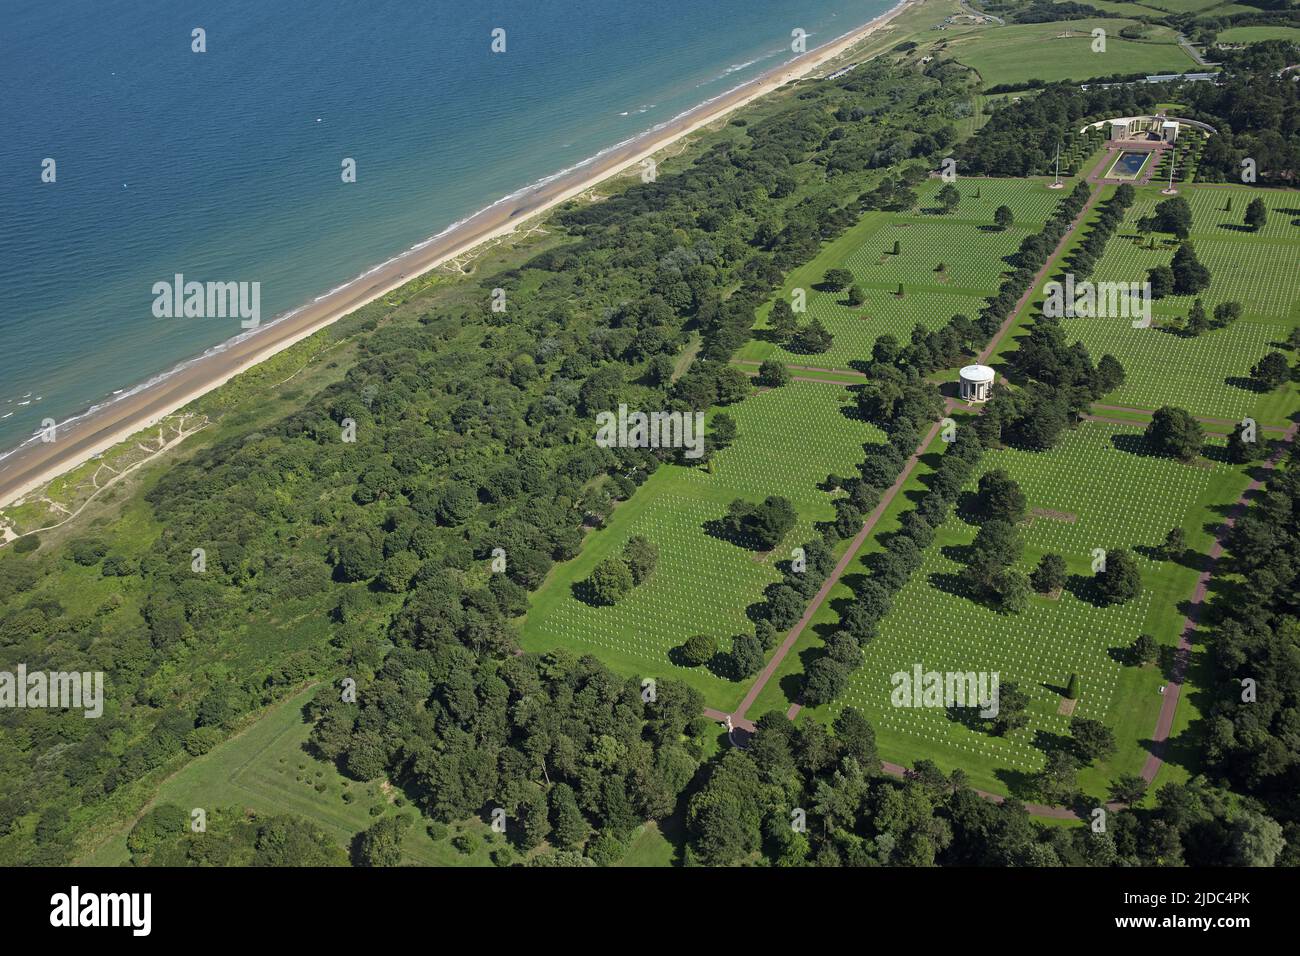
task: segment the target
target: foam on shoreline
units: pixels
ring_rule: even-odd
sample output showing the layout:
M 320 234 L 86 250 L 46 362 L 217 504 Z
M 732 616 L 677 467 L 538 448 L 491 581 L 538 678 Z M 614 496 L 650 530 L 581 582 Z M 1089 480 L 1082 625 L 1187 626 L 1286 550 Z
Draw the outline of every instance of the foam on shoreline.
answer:
M 71 469 L 225 383 L 229 379 L 456 256 L 465 254 L 483 243 L 513 231 L 520 223 L 545 213 L 700 128 L 795 79 L 800 78 L 839 55 L 894 18 L 907 7 L 924 0 L 900 0 L 893 7 L 864 24 L 802 54 L 793 56 L 763 73 L 715 95 L 643 131 L 604 148 L 577 163 L 540 178 L 500 198 L 343 283 L 290 310 L 273 317 L 255 329 L 246 330 L 135 385 L 114 390 L 110 396 L 55 424 L 56 434 L 165 384 L 173 378 L 246 342 L 267 334 L 309 308 L 342 294 L 411 258 L 417 267 L 365 301 L 343 307 L 232 369 L 220 370 L 167 412 L 122 422 L 119 430 L 73 459 L 53 463 L 39 475 L 16 486 L 3 486 L 3 462 L 41 443 L 39 431 L 15 446 L 0 452 L 0 508 L 9 504 L 34 488 Z M 594 171 L 592 177 L 576 184 L 514 220 L 506 220 L 478 237 L 467 237 L 467 244 L 422 263 L 417 254 L 498 208 L 523 199 L 589 167 L 598 166 L 604 158 L 642 142 L 646 147 L 614 166 Z M 755 91 L 716 112 L 710 108 L 750 87 Z M 659 133 L 683 123 L 670 138 L 659 141 Z M 795 73 L 768 87 L 801 59 Z M 766 56 L 734 68 L 741 69 Z

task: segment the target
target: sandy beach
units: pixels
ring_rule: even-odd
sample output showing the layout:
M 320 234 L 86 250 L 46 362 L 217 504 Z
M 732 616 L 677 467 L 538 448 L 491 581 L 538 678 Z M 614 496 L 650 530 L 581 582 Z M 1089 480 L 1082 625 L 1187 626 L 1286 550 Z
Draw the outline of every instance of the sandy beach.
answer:
M 237 375 L 417 277 L 487 241 L 511 233 L 528 219 L 534 218 L 649 157 L 687 135 L 791 81 L 807 75 L 851 48 L 920 0 L 906 0 L 871 22 L 817 47 L 567 173 L 515 195 L 510 201 L 493 205 L 451 229 L 362 277 L 219 351 L 206 354 L 156 383 L 58 427 L 55 442 L 30 441 L 0 462 L 0 508 L 7 505 L 178 410 Z

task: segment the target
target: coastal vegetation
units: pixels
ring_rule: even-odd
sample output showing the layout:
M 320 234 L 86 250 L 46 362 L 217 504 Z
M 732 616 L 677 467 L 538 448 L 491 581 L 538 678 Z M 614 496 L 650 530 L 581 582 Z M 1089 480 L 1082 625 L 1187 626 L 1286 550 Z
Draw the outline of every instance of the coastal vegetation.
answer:
M 1040 88 L 973 115 L 1002 60 L 958 43 L 924 65 L 919 42 L 831 80 L 803 82 L 702 138 L 651 181 L 621 180 L 600 202 L 568 204 L 519 250 L 346 319 L 302 353 L 304 375 L 265 403 L 233 386 L 201 403 L 212 424 L 72 522 L 0 550 L 0 669 L 106 672 L 104 716 L 69 710 L 0 711 L 0 862 L 297 865 L 691 863 L 797 865 L 1268 865 L 1300 861 L 1299 754 L 1287 734 L 1300 690 L 1289 667 L 1300 618 L 1300 496 L 1296 452 L 1276 443 L 1297 416 L 1297 221 L 1296 83 L 1240 66 L 1218 84 Z M 1086 179 L 1101 155 L 1077 130 L 1091 120 L 1148 111 L 1174 96 L 1215 128 L 1177 204 L 1150 186 L 1101 186 Z M 1135 282 L 1164 267 L 1172 274 L 1152 329 L 1042 316 L 1045 284 L 1065 272 Z M 1001 673 L 997 714 L 891 706 L 889 677 L 916 666 Z M 707 415 L 706 455 L 595 444 L 595 417 L 623 407 Z M 1184 695 L 1157 788 L 1142 776 L 1164 686 L 1185 677 L 1199 692 Z M 1035 824 L 1023 800 L 1083 812 L 1118 799 L 1107 832 Z M 982 411 L 955 405 L 955 368 L 978 359 L 996 368 L 999 385 Z M 754 732 L 740 749 L 705 711 L 733 713 L 754 686 Z M 996 7 L 1027 32 L 1039 17 L 1097 17 L 1087 4 Z M 1226 538 L 1227 558 L 1207 561 L 1224 516 L 1254 477 L 1264 482 Z M 1077 153 L 1078 173 L 1054 190 L 1045 177 L 1059 142 Z M 1206 581 L 1214 596 L 1185 647 L 1183 604 Z M 1259 161 L 1255 186 L 1227 184 L 1247 155 Z M 932 174 L 951 156 L 960 172 L 954 184 Z M 1269 689 L 1246 704 L 1243 677 Z

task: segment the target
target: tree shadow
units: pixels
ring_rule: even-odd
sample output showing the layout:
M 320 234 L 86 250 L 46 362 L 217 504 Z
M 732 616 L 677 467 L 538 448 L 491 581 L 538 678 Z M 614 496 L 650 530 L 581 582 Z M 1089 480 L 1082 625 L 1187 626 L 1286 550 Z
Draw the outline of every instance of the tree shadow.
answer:
M 1229 376 L 1224 379 L 1225 384 L 1231 387 L 1256 394 L 1263 394 L 1271 390 L 1265 384 L 1251 377 L 1235 376 Z
M 972 542 L 967 544 L 954 544 L 942 546 L 940 552 L 943 557 L 955 563 L 968 566 L 977 554 Z
M 974 732 L 984 734 L 989 734 L 989 720 L 980 715 L 981 708 L 978 704 L 974 706 L 949 706 L 945 708 L 945 716 L 951 721 L 961 725 Z
M 1123 666 L 1137 666 L 1139 662 L 1131 646 L 1115 646 L 1107 648 L 1106 652 L 1108 657 L 1115 662 Z
M 1131 549 L 1134 553 L 1138 554 L 1154 562 L 1160 562 L 1165 560 L 1164 550 L 1162 546 L 1153 546 L 1142 544 L 1140 545 L 1133 545 Z
M 1046 681 L 1044 681 L 1039 683 L 1043 688 L 1056 695 L 1062 697 L 1064 697 L 1067 691 L 1067 687 L 1052 684 Z
M 980 603 L 980 598 L 978 594 L 965 580 L 961 575 L 953 573 L 935 572 L 929 575 L 928 581 L 935 589 L 947 594 Z
M 1077 574 L 1071 574 L 1067 576 L 1064 589 L 1075 598 L 1096 608 L 1101 608 L 1106 606 L 1099 596 L 1097 590 L 1096 582 L 1094 577 Z
M 1009 794 L 1018 799 L 1024 801 L 1032 800 L 1037 796 L 1035 776 L 1029 772 L 1005 768 L 996 768 L 993 775 L 1001 782 Z
M 1046 754 L 1061 752 L 1079 755 L 1075 742 L 1071 736 L 1052 733 L 1041 728 L 1034 731 L 1032 745 Z
M 761 553 L 771 550 L 765 547 L 753 537 L 732 530 L 723 519 L 708 519 L 700 525 L 704 533 L 709 536 L 748 551 L 756 553 Z
M 959 493 L 954 511 L 956 515 L 963 521 L 971 525 L 979 525 L 983 518 L 979 496 L 976 492 L 965 490 Z
M 1174 456 L 1155 451 L 1143 432 L 1124 432 L 1112 435 L 1110 441 L 1112 445 L 1116 450 L 1141 457 L 1154 458 L 1177 461 Z M 1135 423 L 1136 427 L 1141 427 L 1141 423 Z
M 595 590 L 588 579 L 582 579 L 571 584 L 570 588 L 572 596 L 580 602 L 592 607 L 611 607 L 614 603 L 599 600 L 596 595 Z

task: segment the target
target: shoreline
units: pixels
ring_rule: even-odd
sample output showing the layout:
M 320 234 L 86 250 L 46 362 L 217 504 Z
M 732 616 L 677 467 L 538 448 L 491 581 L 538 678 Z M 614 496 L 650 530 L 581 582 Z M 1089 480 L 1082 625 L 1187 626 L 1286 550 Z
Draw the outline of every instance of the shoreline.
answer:
M 0 509 L 7 506 L 216 389 L 234 377 L 443 264 L 490 241 L 512 234 L 520 225 L 546 213 L 655 154 L 679 140 L 795 80 L 800 79 L 844 53 L 923 0 L 903 0 L 866 23 L 769 70 L 571 168 L 552 175 L 499 200 L 350 281 L 277 318 L 256 331 L 232 337 L 155 378 L 122 389 L 121 395 L 59 423 L 55 441 L 46 444 L 31 436 L 0 458 Z

